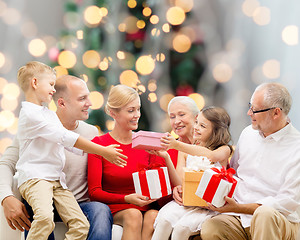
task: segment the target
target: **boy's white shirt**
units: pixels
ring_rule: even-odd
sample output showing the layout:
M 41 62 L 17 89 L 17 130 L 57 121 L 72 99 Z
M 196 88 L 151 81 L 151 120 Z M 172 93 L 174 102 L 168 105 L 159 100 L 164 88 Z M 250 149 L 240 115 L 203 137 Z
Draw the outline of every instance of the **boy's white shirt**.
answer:
M 69 148 L 73 147 L 80 135 L 64 128 L 57 115 L 46 107 L 37 105 L 29 102 L 22 102 L 22 106 L 19 117 L 18 130 L 17 137 L 19 141 L 19 160 L 17 161 L 16 168 L 19 174 L 18 179 L 18 187 L 27 180 L 35 178 L 43 179 L 51 181 L 59 180 L 61 184 L 64 188 L 67 188 L 66 183 L 65 175 L 62 170 L 63 170 L 65 163 L 65 158 L 64 147 Z

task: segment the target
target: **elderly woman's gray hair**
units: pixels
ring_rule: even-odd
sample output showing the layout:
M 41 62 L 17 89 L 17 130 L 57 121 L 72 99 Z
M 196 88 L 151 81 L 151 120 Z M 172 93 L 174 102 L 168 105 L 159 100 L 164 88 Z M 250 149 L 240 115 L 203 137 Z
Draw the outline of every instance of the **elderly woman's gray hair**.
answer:
M 283 112 L 284 112 L 287 116 L 291 108 L 292 103 L 292 99 L 291 96 L 286 87 L 279 83 L 264 83 L 260 85 L 255 89 L 255 92 L 262 91 L 263 91 L 264 95 L 264 103 L 265 107 L 276 107 L 281 108 Z
M 185 96 L 177 96 L 173 98 L 172 98 L 168 105 L 168 114 L 170 114 L 170 109 L 171 105 L 177 102 L 185 106 L 192 112 L 194 116 L 197 116 L 199 113 L 200 112 L 198 107 L 196 103 L 192 98 Z

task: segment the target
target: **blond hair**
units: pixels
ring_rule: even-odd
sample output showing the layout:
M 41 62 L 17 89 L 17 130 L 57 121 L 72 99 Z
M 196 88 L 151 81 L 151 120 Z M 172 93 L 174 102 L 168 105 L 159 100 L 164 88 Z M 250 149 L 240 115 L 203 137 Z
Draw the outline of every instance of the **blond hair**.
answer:
M 30 85 L 30 81 L 34 78 L 37 77 L 37 78 L 43 74 L 48 73 L 46 74 L 51 74 L 56 75 L 56 73 L 54 69 L 47 65 L 40 62 L 34 61 L 30 61 L 32 62 L 28 62 L 26 65 L 19 68 L 17 76 L 18 82 L 20 87 L 24 92 L 27 91 Z
M 123 107 L 137 98 L 139 98 L 137 91 L 132 88 L 125 85 L 119 84 L 120 85 L 113 86 L 110 90 L 108 97 L 107 103 L 105 107 L 105 110 L 108 115 L 109 113 L 109 111 L 112 110 L 118 111 Z

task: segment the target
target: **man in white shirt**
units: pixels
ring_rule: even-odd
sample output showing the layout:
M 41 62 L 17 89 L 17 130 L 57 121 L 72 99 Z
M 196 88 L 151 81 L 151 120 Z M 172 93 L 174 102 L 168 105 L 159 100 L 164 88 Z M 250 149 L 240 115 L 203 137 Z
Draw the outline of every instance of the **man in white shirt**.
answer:
M 300 134 L 292 125 L 289 120 L 288 115 L 291 105 L 292 100 L 287 90 L 283 85 L 276 83 L 266 83 L 257 87 L 252 96 L 249 106 L 248 115 L 251 117 L 252 125 L 245 128 L 241 134 L 231 164 L 235 169 L 240 180 L 233 198 L 226 197 L 227 204 L 221 208 L 216 208 L 210 204 L 209 208 L 216 211 L 228 214 L 221 214 L 208 220 L 203 223 L 201 231 L 201 238 L 205 240 L 226 239 L 231 240 L 254 239 L 267 240 L 296 239 L 298 231 L 300 219 L 298 212 L 300 205 Z
M 111 239 L 111 235 L 112 217 L 109 208 L 104 204 L 97 202 L 90 202 L 88 197 L 87 184 L 87 154 L 80 156 L 65 150 L 66 158 L 66 163 L 64 169 L 66 176 L 66 181 L 69 188 L 73 193 L 82 210 L 87 217 L 90 223 L 90 228 L 88 238 L 89 240 L 98 239 Z M 93 139 L 98 133 L 97 128 L 82 121 L 87 119 L 89 115 L 88 110 L 91 105 L 89 98 L 89 92 L 85 82 L 82 80 L 73 76 L 67 75 L 59 78 L 56 82 L 56 92 L 53 97 L 57 106 L 57 114 L 64 127 L 88 139 Z M 17 228 L 21 230 L 25 229 L 28 230 L 31 224 L 28 218 L 28 214 L 23 204 L 14 197 L 11 189 L 12 185 L 12 177 L 15 172 L 16 163 L 18 162 L 19 150 L 18 141 L 14 140 L 13 144 L 5 152 L 0 161 L 0 172 L 1 176 L 0 183 L 0 201 L 3 207 L 5 216 L 10 227 L 14 229 Z

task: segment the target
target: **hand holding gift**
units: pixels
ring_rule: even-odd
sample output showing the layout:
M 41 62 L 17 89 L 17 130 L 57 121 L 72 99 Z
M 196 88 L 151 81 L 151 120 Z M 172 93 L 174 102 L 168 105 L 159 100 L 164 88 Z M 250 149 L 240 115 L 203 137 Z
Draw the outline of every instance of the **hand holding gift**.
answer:
M 167 167 L 157 167 L 151 166 L 146 169 L 146 168 L 132 174 L 133 176 L 134 185 L 136 193 L 149 197 L 151 199 L 157 199 L 168 195 L 172 193 L 169 177 Z
M 232 175 L 236 172 L 233 168 L 225 169 L 225 167 L 220 168 L 213 168 L 205 170 L 198 187 L 196 193 L 197 196 L 210 203 L 216 207 L 222 207 L 226 203 L 224 198 L 225 196 L 232 197 L 237 184 L 237 178 Z

